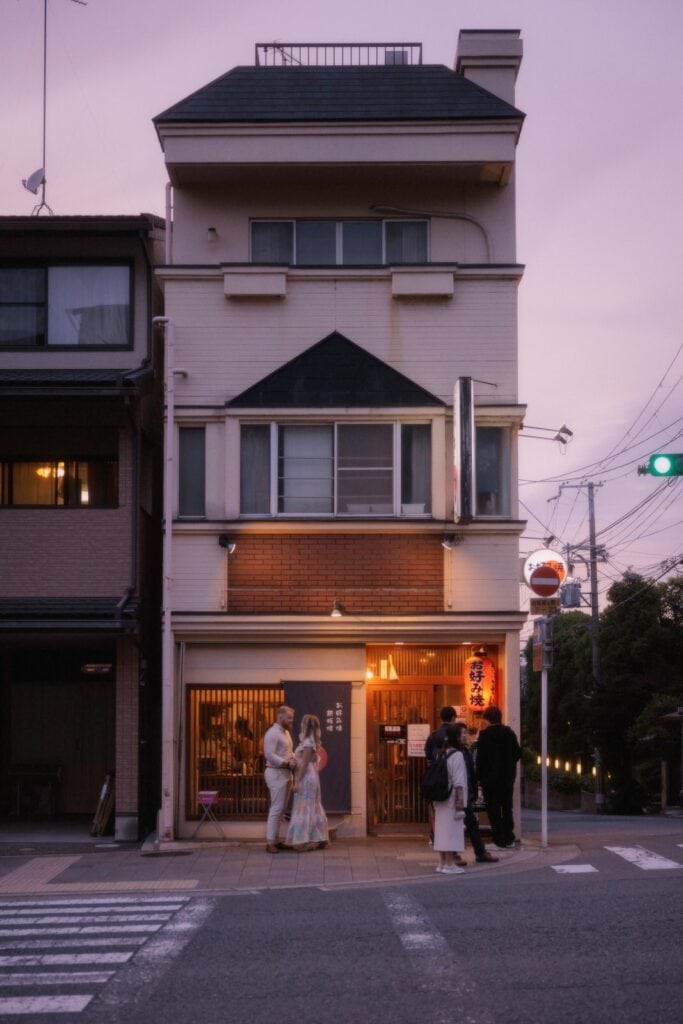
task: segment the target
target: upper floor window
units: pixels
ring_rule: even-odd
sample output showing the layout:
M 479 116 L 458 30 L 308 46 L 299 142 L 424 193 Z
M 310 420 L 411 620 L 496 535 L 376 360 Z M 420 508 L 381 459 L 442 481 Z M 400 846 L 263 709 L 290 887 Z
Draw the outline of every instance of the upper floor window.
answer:
M 203 518 L 205 514 L 205 427 L 180 427 L 179 432 L 179 476 L 178 513 L 180 517 L 195 518 Z
M 327 423 L 304 425 L 265 424 L 243 425 L 241 429 L 241 515 L 375 516 L 424 515 L 431 513 L 431 430 L 429 424 L 373 423 Z
M 510 486 L 510 432 L 508 428 L 497 426 L 476 426 L 476 515 L 481 516 L 492 516 L 505 517 L 511 515 Z
M 0 267 L 0 346 L 9 347 L 77 346 L 100 347 L 129 347 L 131 340 L 131 271 L 129 265 L 61 264 Z
M 293 220 L 251 221 L 251 260 L 255 263 L 278 263 L 309 266 L 353 266 L 393 264 L 415 264 L 426 263 L 428 259 L 428 224 L 426 220 Z
M 0 505 L 7 506 L 115 507 L 117 503 L 117 462 L 113 460 L 97 460 L 48 459 L 31 461 L 5 461 L 0 464 Z

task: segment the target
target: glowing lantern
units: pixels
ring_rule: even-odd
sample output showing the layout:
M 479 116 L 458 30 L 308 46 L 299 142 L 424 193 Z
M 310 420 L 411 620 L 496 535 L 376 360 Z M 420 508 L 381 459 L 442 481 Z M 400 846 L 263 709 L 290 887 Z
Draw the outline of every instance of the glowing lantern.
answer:
M 464 664 L 464 676 L 467 702 L 469 707 L 474 710 L 483 711 L 487 707 L 494 704 L 496 699 L 495 674 L 495 667 L 488 657 L 474 655 L 466 660 Z

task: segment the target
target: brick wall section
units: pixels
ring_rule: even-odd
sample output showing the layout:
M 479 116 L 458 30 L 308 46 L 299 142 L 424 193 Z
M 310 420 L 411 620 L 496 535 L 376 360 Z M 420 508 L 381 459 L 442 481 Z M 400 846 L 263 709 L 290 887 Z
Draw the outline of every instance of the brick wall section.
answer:
M 339 600 L 347 614 L 425 614 L 442 612 L 444 608 L 443 552 L 437 536 L 336 534 L 295 536 L 281 535 L 239 536 L 237 550 L 228 560 L 228 611 L 234 614 L 329 614 L 334 600 Z
M 119 486 L 119 507 L 110 509 L 96 509 L 52 507 L 25 509 L 4 507 L 0 509 L 0 557 L 3 597 L 102 597 L 120 594 L 130 585 L 131 561 L 131 432 L 125 429 L 120 433 Z

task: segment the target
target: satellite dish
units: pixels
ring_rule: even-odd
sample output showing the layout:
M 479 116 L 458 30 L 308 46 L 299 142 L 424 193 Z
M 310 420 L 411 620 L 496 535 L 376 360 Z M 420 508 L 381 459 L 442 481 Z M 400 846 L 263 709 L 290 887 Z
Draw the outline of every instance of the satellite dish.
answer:
M 37 194 L 39 187 L 45 183 L 45 175 L 44 168 L 40 168 L 34 172 L 26 179 L 22 179 L 22 184 L 26 189 L 34 194 Z

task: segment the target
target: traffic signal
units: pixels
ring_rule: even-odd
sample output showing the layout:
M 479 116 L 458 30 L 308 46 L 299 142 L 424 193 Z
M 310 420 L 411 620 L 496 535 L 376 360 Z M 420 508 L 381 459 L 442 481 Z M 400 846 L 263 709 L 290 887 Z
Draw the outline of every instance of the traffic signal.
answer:
M 658 453 L 650 456 L 646 466 L 639 467 L 639 473 L 644 473 L 653 475 L 659 477 L 670 477 L 683 475 L 683 453 Z

